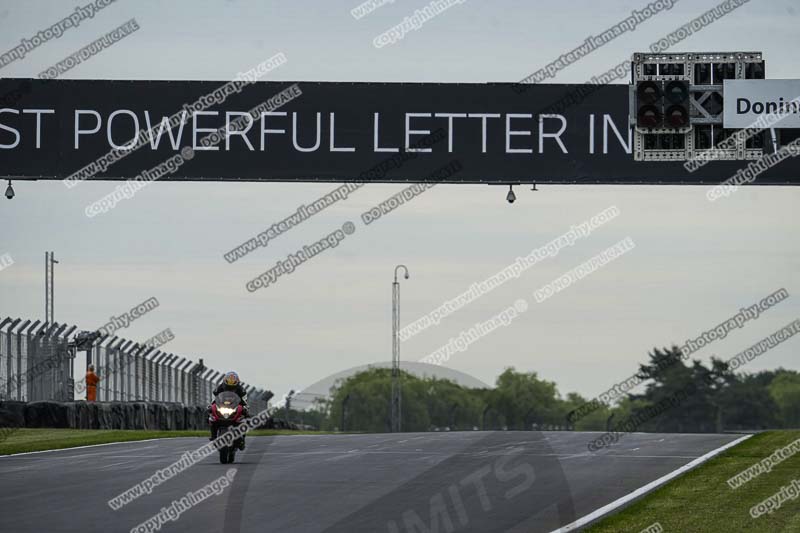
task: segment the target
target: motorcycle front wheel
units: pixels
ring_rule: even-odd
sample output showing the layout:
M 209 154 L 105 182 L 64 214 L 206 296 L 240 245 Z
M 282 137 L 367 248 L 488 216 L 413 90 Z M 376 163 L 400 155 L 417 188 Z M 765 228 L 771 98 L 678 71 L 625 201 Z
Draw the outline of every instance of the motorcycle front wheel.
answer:
M 220 463 L 223 464 L 228 464 L 228 452 L 227 448 L 222 448 L 224 449 L 219 450 L 219 455 Z

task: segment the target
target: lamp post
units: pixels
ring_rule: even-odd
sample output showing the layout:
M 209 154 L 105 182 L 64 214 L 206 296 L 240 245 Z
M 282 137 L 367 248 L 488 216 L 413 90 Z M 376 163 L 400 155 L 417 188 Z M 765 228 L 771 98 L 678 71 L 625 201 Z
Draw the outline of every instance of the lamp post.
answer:
M 398 278 L 398 270 L 403 268 L 405 280 L 409 278 L 408 268 L 404 265 L 396 265 L 394 272 L 394 280 L 392 284 L 392 378 L 391 405 L 391 432 L 401 432 L 401 394 L 400 371 L 400 348 L 399 331 L 400 309 L 400 292 Z

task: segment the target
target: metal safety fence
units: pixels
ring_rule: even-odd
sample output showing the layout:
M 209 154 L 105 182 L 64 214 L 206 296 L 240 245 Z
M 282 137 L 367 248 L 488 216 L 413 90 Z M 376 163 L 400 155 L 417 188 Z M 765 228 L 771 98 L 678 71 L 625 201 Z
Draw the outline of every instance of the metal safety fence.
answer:
M 97 401 L 135 401 L 172 402 L 190 406 L 204 406 L 210 403 L 215 389 L 224 374 L 206 366 L 201 358 L 196 361 L 112 335 L 104 335 L 99 332 L 78 331 L 77 327 L 63 324 L 8 318 L 0 318 L 0 400 L 37 401 L 42 400 L 71 401 L 84 399 L 86 390 L 84 374 L 74 369 L 76 354 L 80 351 L 86 352 L 86 365 L 93 364 L 96 374 L 100 379 L 97 385 Z M 272 393 L 244 383 L 252 413 L 266 409 Z
M 67 401 L 73 399 L 70 390 L 74 382 L 73 375 L 73 356 L 70 354 L 66 339 L 72 331 L 65 326 L 51 325 L 26 320 L 6 318 L 0 321 L 0 399 L 28 401 L 35 399 L 50 399 L 60 401 Z

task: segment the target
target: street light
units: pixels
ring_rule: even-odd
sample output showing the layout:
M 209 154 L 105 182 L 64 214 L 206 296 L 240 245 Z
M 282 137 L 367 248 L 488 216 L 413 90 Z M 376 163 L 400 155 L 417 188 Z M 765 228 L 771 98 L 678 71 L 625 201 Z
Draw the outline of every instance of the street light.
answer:
M 397 270 L 401 268 L 404 270 L 404 277 L 405 279 L 409 279 L 409 275 L 407 267 L 404 265 L 397 265 L 395 269 L 394 278 L 394 283 L 398 283 L 397 278 Z
M 396 265 L 394 272 L 394 280 L 392 284 L 392 381 L 391 404 L 391 418 L 392 432 L 401 432 L 401 395 L 400 372 L 400 350 L 399 331 L 400 309 L 400 294 L 398 278 L 398 270 L 402 268 L 404 271 L 404 278 L 409 279 L 408 268 L 404 265 Z
M 11 182 L 10 178 L 8 181 L 8 186 L 5 192 L 5 195 L 8 200 L 12 199 L 15 195 Z

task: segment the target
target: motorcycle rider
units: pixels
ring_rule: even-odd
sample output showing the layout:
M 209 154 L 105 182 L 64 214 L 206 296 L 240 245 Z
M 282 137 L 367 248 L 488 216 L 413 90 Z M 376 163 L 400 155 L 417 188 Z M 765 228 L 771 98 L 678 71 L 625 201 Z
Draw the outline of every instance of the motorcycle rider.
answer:
M 249 410 L 247 402 L 247 393 L 245 389 L 241 384 L 238 374 L 234 371 L 230 371 L 225 374 L 222 381 L 212 392 L 215 397 L 219 394 L 226 391 L 235 393 L 240 397 L 243 410 L 243 414 L 245 418 L 249 417 Z M 212 433 L 211 440 L 213 441 L 217 436 L 217 427 L 213 423 L 211 429 Z M 245 450 L 245 435 L 241 436 L 239 450 Z M 209 410 L 210 413 L 210 405 Z

